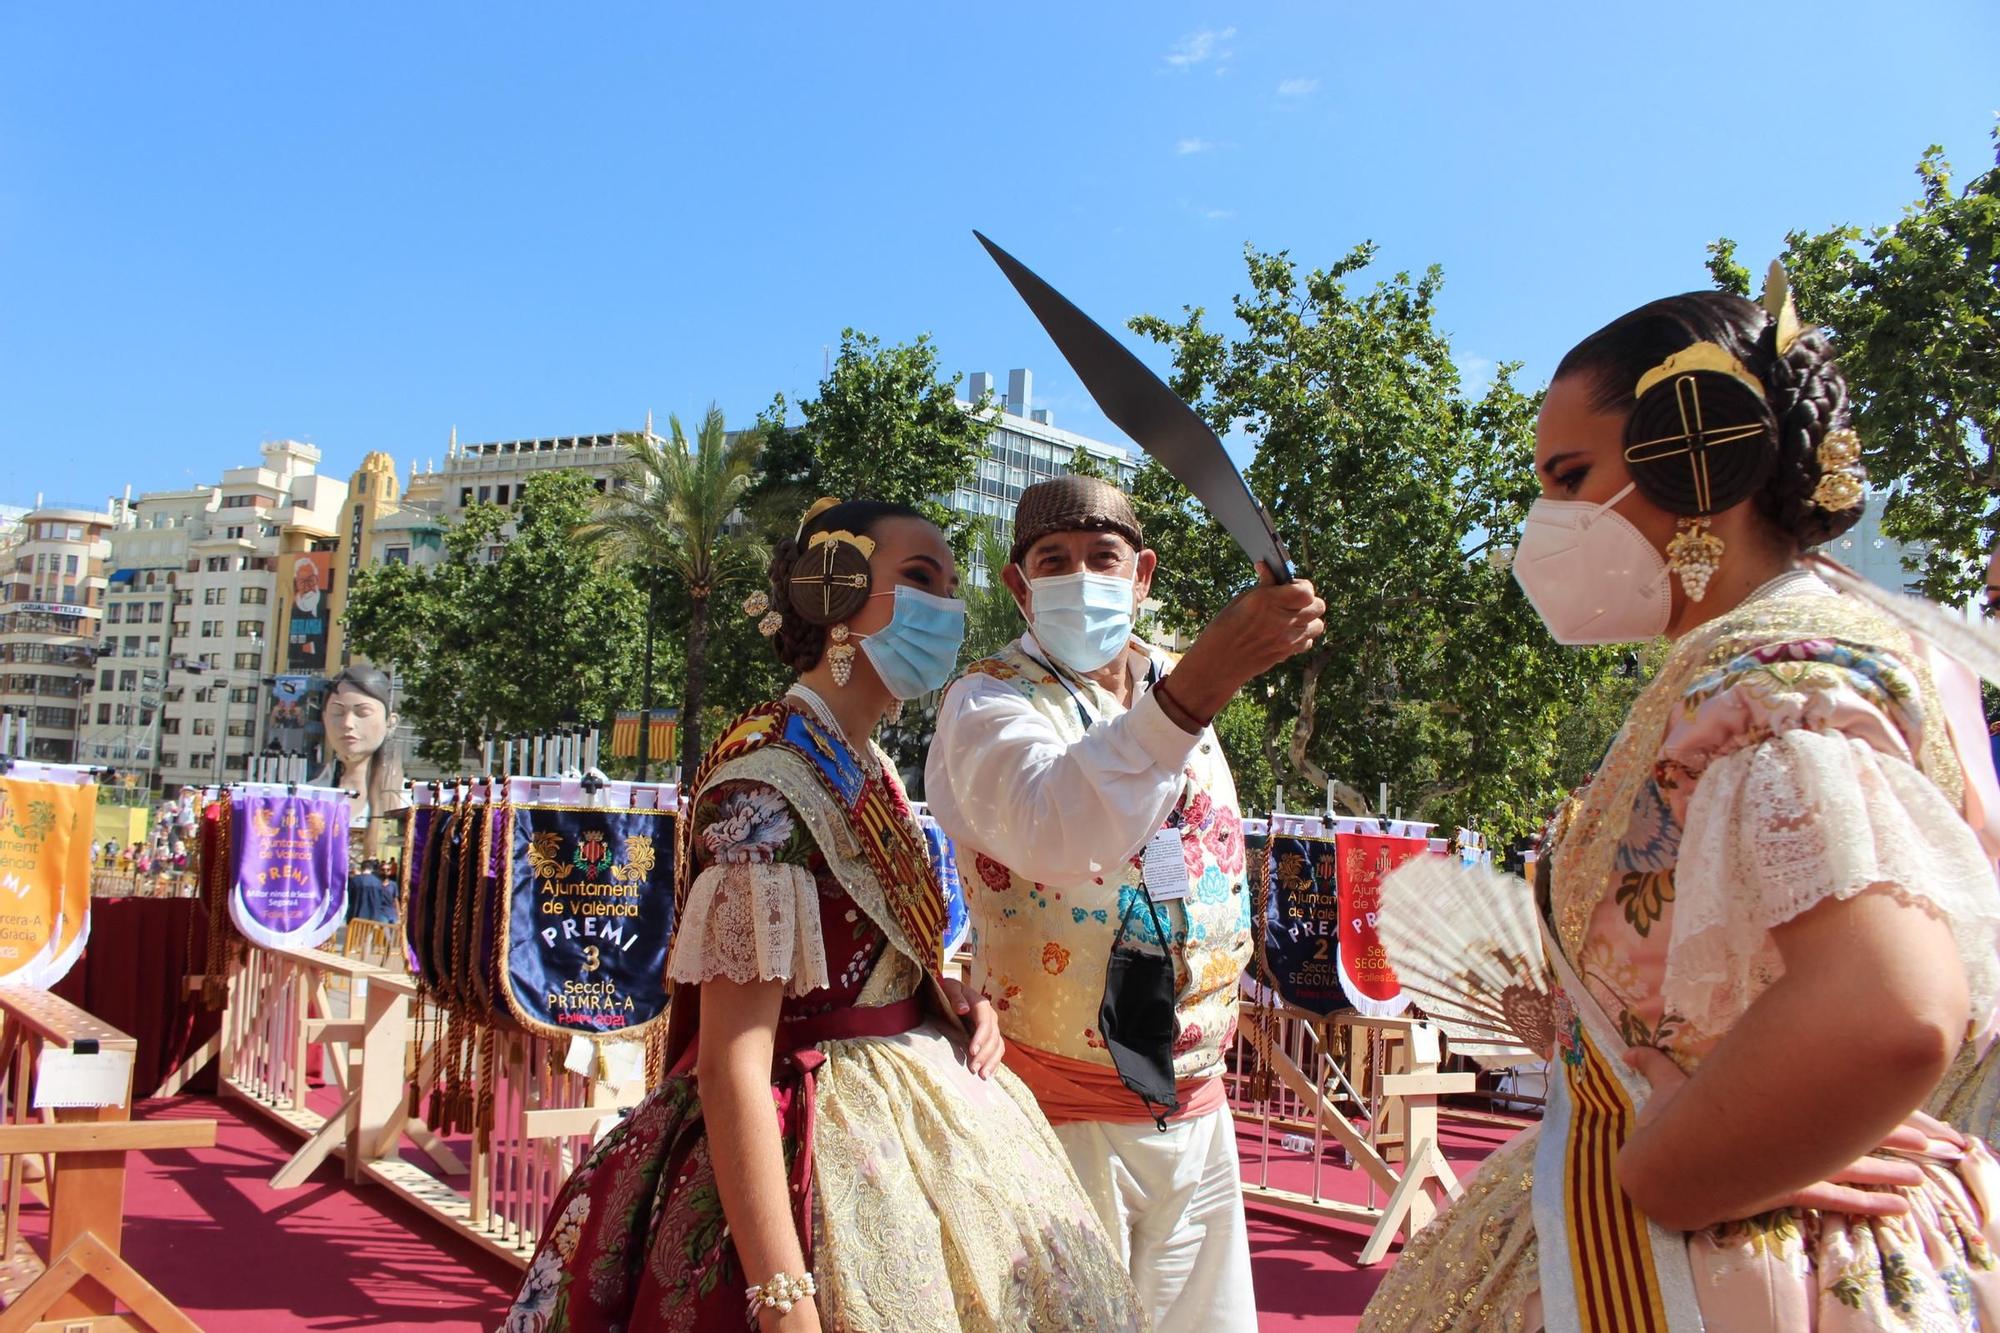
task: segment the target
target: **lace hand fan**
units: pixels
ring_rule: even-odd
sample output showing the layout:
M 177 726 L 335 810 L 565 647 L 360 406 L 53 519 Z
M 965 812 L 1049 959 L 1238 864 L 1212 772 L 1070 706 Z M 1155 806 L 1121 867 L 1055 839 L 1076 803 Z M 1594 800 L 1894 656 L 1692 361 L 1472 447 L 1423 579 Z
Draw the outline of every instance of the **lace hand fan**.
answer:
M 1557 1028 L 1555 978 L 1546 958 L 1530 885 L 1514 876 L 1436 856 L 1420 856 L 1399 867 L 1381 882 L 1378 935 L 1403 989 L 1414 997 L 1417 1007 L 1447 1035 L 1454 1053 L 1467 1055 L 1486 1069 L 1546 1060 L 1554 1047 Z

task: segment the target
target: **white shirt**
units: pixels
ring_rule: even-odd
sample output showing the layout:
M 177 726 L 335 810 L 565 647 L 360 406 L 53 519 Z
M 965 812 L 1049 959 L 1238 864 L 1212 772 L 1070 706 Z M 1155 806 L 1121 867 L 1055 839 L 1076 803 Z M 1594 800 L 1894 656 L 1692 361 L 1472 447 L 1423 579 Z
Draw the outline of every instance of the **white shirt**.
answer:
M 1147 689 L 1124 711 L 1101 689 L 1085 696 L 1084 712 L 1097 718 L 1082 739 L 1072 744 L 1010 683 L 974 673 L 951 684 L 941 703 L 926 768 L 925 793 L 928 809 L 959 847 L 986 852 L 1028 880 L 1059 885 L 1082 882 L 1128 859 L 1160 828 L 1182 796 L 1186 761 L 1202 737 L 1183 731 Z M 1030 632 L 1017 645 L 1043 663 L 1052 661 Z M 1169 663 L 1135 638 L 1131 649 L 1164 668 Z

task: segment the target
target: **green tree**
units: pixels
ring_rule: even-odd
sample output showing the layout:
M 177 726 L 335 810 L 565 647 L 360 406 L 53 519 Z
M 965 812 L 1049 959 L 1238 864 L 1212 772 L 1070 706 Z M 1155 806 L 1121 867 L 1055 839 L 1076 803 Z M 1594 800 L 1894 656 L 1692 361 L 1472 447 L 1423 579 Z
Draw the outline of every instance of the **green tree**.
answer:
M 1313 808 L 1335 778 L 1373 798 L 1379 782 L 1390 784 L 1392 807 L 1441 823 L 1475 823 L 1500 840 L 1528 830 L 1561 792 L 1567 766 L 1557 736 L 1564 715 L 1614 678 L 1617 653 L 1558 649 L 1495 554 L 1512 543 L 1533 495 L 1532 428 L 1538 400 L 1515 387 L 1513 366 L 1503 366 L 1482 396 L 1468 400 L 1435 319 L 1441 273 L 1397 274 L 1357 296 L 1347 284 L 1374 259 L 1374 246 L 1362 244 L 1327 269 L 1301 273 L 1288 255 L 1245 250 L 1251 290 L 1233 303 L 1241 337 L 1212 330 L 1196 307 L 1177 321 L 1142 315 L 1131 327 L 1173 349 L 1176 388 L 1218 430 L 1240 426 L 1258 441 L 1247 479 L 1270 508 L 1299 570 L 1328 600 L 1328 633 L 1314 649 L 1253 683 L 1224 733 L 1232 764 L 1294 804 Z M 1161 563 L 1154 587 L 1168 627 L 1190 632 L 1207 622 L 1250 577 L 1249 563 L 1165 471 L 1149 462 L 1134 485 L 1135 502 Z
M 755 431 L 729 435 L 720 408 L 711 406 L 691 442 L 677 417 L 670 417 L 667 437 L 648 434 L 620 437 L 626 453 L 591 532 L 612 558 L 646 572 L 652 589 L 671 579 L 685 600 L 685 668 L 679 732 L 683 775 L 693 775 L 703 754 L 704 702 L 711 623 L 717 598 L 728 599 L 732 591 L 759 585 L 769 559 L 769 550 L 740 516 L 756 478 L 762 437 Z M 655 596 L 648 624 L 654 624 L 661 604 Z
M 1783 257 L 1803 319 L 1825 326 L 1835 338 L 1851 391 L 1872 485 L 1889 489 L 1882 529 L 1895 539 L 1928 546 L 1920 573 L 1924 594 L 1944 603 L 1960 604 L 1979 587 L 1985 559 L 2000 531 L 2000 276 L 2000 127 L 1995 127 L 1996 165 L 1955 191 L 1950 166 L 1937 145 L 1927 150 L 1916 169 L 1921 193 L 1893 225 L 1789 232 Z M 1720 287 L 1748 294 L 1749 274 L 1735 260 L 1736 245 L 1725 237 L 1711 246 L 1710 269 Z
M 1090 477 L 1113 483 L 1115 479 L 1098 458 L 1081 449 L 1073 451 L 1064 469 L 1067 474 Z
M 877 339 L 850 328 L 843 331 L 839 354 L 813 396 L 797 404 L 803 424 L 786 427 L 787 402 L 780 394 L 757 420 L 767 441 L 758 493 L 797 497 L 799 509 L 820 495 L 881 500 L 915 506 L 952 537 L 962 557 L 969 551 L 970 527 L 940 500 L 970 479 L 985 452 L 992 402 L 990 393 L 969 407 L 958 404 L 955 391 L 961 377 L 939 378 L 937 351 L 925 333 L 911 343 L 885 346 Z
M 967 581 L 960 590 L 967 605 L 967 633 L 960 659 L 961 666 L 992 656 L 1020 635 L 1024 624 L 1017 604 L 1001 578 L 1001 572 L 1008 563 L 1009 545 L 1001 535 L 997 523 L 983 526 L 978 535 L 978 549 L 987 580 L 982 586 Z
M 549 732 L 562 725 L 603 718 L 627 698 L 635 682 L 643 602 L 628 575 L 599 561 L 585 532 L 598 500 L 589 477 L 561 470 L 530 478 L 512 510 L 475 504 L 446 532 L 444 560 L 426 568 L 385 565 L 362 571 L 353 582 L 343 619 L 352 653 L 394 670 L 403 690 L 400 709 L 421 735 L 421 755 L 449 771 L 484 739 Z

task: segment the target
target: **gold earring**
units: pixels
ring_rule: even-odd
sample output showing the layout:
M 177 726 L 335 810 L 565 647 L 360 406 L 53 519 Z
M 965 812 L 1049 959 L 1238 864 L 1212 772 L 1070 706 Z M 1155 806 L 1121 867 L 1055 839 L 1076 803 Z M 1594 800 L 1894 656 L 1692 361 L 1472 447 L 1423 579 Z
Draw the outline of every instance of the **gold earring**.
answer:
M 856 649 L 850 641 L 851 632 L 845 623 L 833 626 L 830 631 L 831 645 L 825 651 L 836 686 L 846 687 L 851 677 Z
M 1702 601 L 1725 551 L 1725 544 L 1710 529 L 1707 517 L 1684 517 L 1678 520 L 1676 535 L 1666 544 L 1667 567 L 1679 577 L 1690 601 Z

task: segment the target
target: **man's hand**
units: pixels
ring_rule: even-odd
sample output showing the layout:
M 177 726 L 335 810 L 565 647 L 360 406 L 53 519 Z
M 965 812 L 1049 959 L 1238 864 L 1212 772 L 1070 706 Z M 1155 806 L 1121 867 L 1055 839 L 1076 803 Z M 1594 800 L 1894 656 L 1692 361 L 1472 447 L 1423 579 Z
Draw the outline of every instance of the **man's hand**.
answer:
M 1278 585 L 1268 565 L 1258 562 L 1259 584 L 1236 597 L 1203 631 L 1173 671 L 1168 693 L 1196 722 L 1214 718 L 1242 686 L 1284 660 L 1307 650 L 1324 632 L 1325 603 L 1306 579 Z

